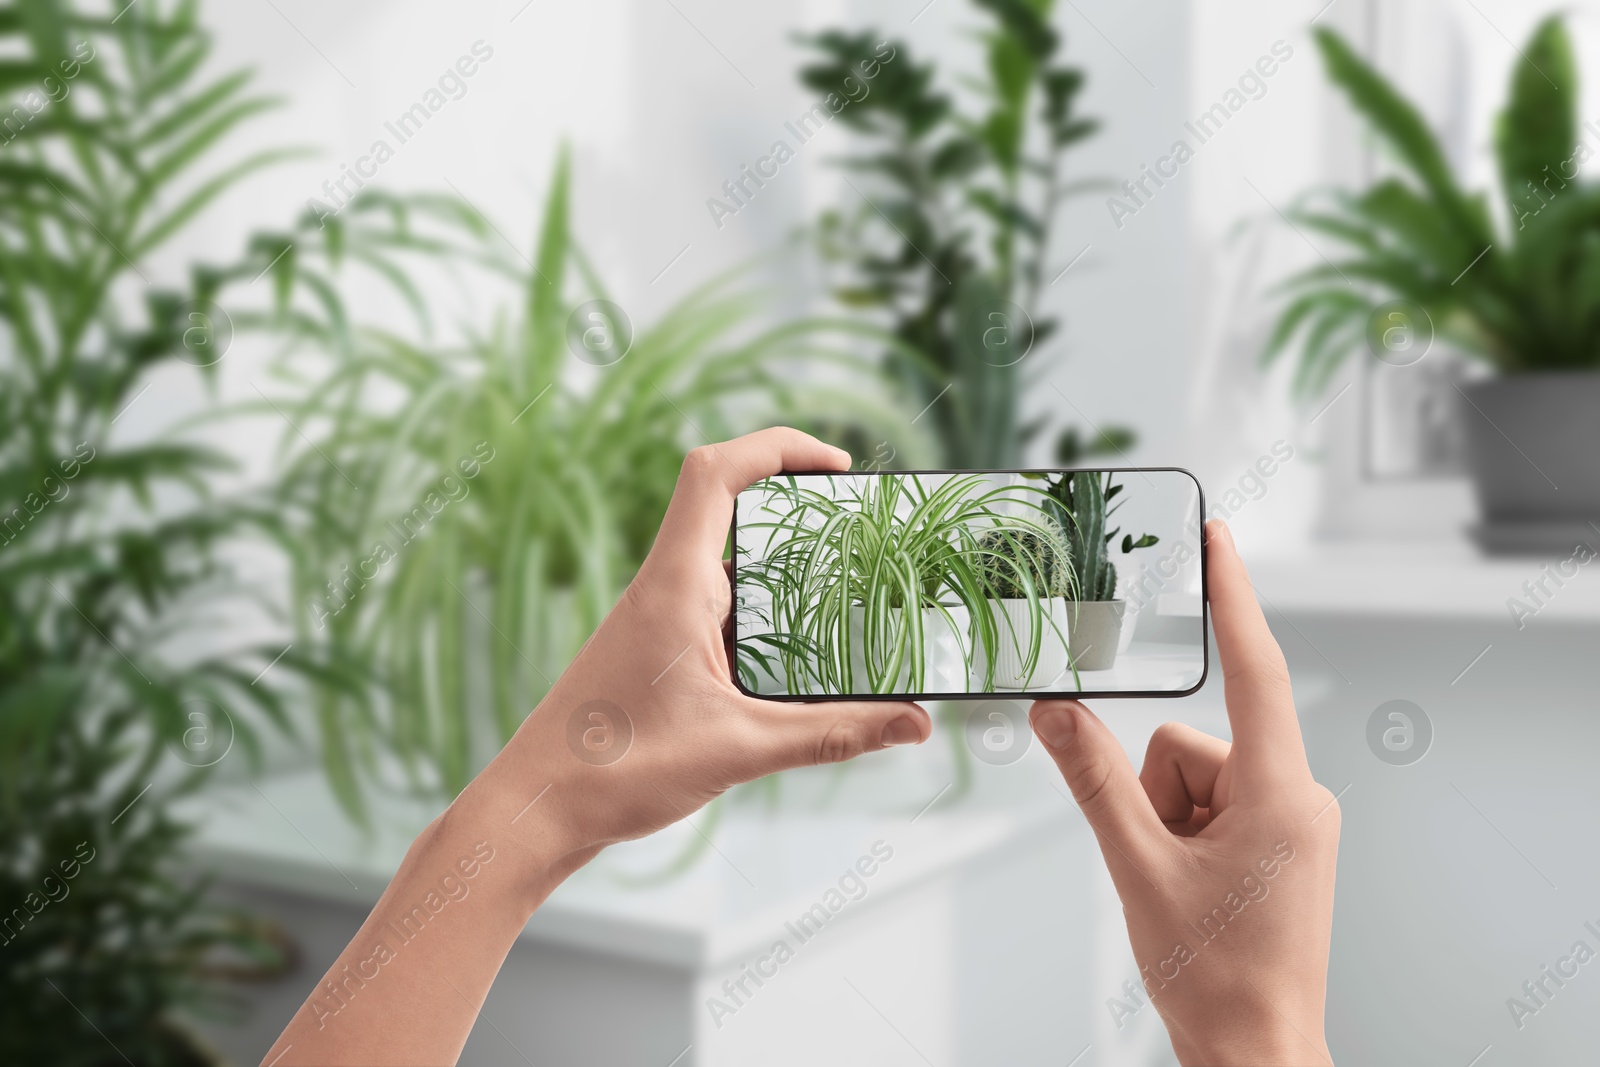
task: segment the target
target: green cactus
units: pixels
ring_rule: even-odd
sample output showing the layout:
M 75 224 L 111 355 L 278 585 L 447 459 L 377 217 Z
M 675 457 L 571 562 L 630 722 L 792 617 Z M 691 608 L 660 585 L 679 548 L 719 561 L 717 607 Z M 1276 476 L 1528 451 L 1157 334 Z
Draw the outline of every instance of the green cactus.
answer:
M 1114 483 L 1112 472 L 1079 471 L 1066 473 L 1050 483 L 1049 492 L 1062 512 L 1061 521 L 1069 564 L 1077 578 L 1080 601 L 1109 601 L 1115 598 L 1117 575 L 1109 556 L 1109 547 L 1121 528 L 1106 530 L 1107 521 L 1121 502 L 1111 503 L 1125 487 Z M 1124 554 L 1156 544 L 1159 538 L 1145 533 L 1136 540 L 1130 535 L 1124 535 L 1121 546 Z
M 979 538 L 980 570 L 992 599 L 1022 599 L 1030 597 L 1070 597 L 1075 584 L 1068 549 L 1059 527 L 1052 522 L 1037 529 L 1002 527 L 987 531 Z M 1030 593 L 1025 576 L 1033 585 Z

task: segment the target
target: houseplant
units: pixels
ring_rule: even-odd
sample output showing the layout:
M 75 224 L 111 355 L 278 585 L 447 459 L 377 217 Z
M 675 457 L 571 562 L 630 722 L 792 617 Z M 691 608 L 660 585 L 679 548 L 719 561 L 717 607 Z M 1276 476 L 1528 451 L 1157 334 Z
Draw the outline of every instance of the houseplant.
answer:
M 1600 448 L 1600 244 L 1600 183 L 1580 177 L 1579 168 L 1595 151 L 1578 126 L 1578 74 L 1563 17 L 1554 14 L 1540 22 L 1513 67 L 1507 100 L 1493 134 L 1499 193 L 1463 190 L 1418 110 L 1334 32 L 1320 28 L 1315 35 L 1329 75 L 1392 155 L 1396 172 L 1360 192 L 1336 191 L 1310 199 L 1287 214 L 1294 223 L 1342 245 L 1345 254 L 1293 276 L 1284 285 L 1286 300 L 1263 355 L 1269 362 L 1300 340 L 1295 389 L 1306 397 L 1324 390 L 1347 355 L 1366 339 L 1377 357 L 1413 341 L 1404 331 L 1432 329 L 1439 340 L 1476 361 L 1493 375 L 1458 388 L 1486 544 L 1538 544 L 1551 538 L 1570 548 L 1569 530 L 1581 532 L 1600 511 L 1600 469 L 1590 461 Z
M 1053 520 L 1046 520 L 1039 531 L 996 528 L 984 532 L 979 539 L 980 560 L 990 588 L 990 607 L 996 621 L 999 641 L 996 658 L 995 686 L 1008 689 L 1042 688 L 1051 686 L 1069 668 L 1069 628 L 1065 605 L 1078 586 L 1063 533 Z M 1035 631 L 1032 621 L 1037 617 L 1041 623 Z
M 476 211 L 435 201 L 352 202 L 346 227 L 371 228 L 396 211 L 406 212 L 394 225 L 427 245 L 426 263 L 384 260 L 391 280 L 446 265 L 475 279 L 504 284 L 505 300 L 473 317 L 484 324 L 454 338 L 353 320 L 341 333 L 320 322 L 280 366 L 293 389 L 274 399 L 313 442 L 284 431 L 288 455 L 279 502 L 296 546 L 295 616 L 304 640 L 369 662 L 382 680 L 369 712 L 342 693 L 325 694 L 317 706 L 327 772 L 347 810 L 362 817 L 372 784 L 386 782 L 437 796 L 453 796 L 507 739 L 610 609 L 649 550 L 687 448 L 815 410 L 848 411 L 860 424 L 880 428 L 895 420 L 870 369 L 840 352 L 838 323 L 755 325 L 763 296 L 731 275 L 703 286 L 636 331 L 618 311 L 582 255 L 569 228 L 570 170 L 564 152 L 555 164 L 531 258 L 524 261 Z M 588 346 L 598 307 L 621 341 L 600 360 Z M 792 368 L 803 359 L 812 368 L 831 364 L 844 384 L 797 384 Z M 389 762 L 400 768 L 399 782 L 384 777 Z
M 252 316 L 250 283 L 273 267 L 277 238 L 261 236 L 233 263 L 191 266 L 182 284 L 157 285 L 141 269 L 219 195 L 283 154 L 273 150 L 217 165 L 216 145 L 271 101 L 251 94 L 246 73 L 208 74 L 209 41 L 194 4 L 150 0 L 111 19 L 67 3 L 32 0 L 0 19 L 8 88 L 33 89 L 0 150 L 0 315 L 6 340 L 0 362 L 0 821 L 0 1058 L 5 1063 L 187 1065 L 215 1062 L 188 1024 L 235 1001 L 220 976 L 282 965 L 284 954 L 251 920 L 212 907 L 182 858 L 193 829 L 171 810 L 234 751 L 228 770 L 255 751 L 261 724 L 289 725 L 282 679 L 293 670 L 335 678 L 302 652 L 220 638 L 213 615 L 249 607 L 251 593 L 219 548 L 247 534 L 256 517 L 247 505 L 222 499 L 216 482 L 228 458 L 199 440 L 128 432 L 160 410 L 151 375 L 215 364 L 227 351 L 219 301 L 233 306 L 236 326 L 270 321 L 271 310 Z
M 837 119 L 860 135 L 864 145 L 843 162 L 850 185 L 845 206 L 824 212 L 815 228 L 816 245 L 833 272 L 832 292 L 843 305 L 888 330 L 896 344 L 883 346 L 884 365 L 906 392 L 906 407 L 931 423 L 943 467 L 1004 469 L 1020 466 L 1024 445 L 1044 428 L 1044 420 L 1023 423 L 1020 399 L 1028 376 L 1044 369 L 1036 353 L 1056 333 L 1059 322 L 1044 311 L 1044 296 L 1059 267 L 1052 258 L 1059 207 L 1095 183 L 1069 178 L 1065 161 L 1071 148 L 1095 132 L 1099 124 L 1077 110 L 1085 74 L 1060 59 L 1061 36 L 1050 24 L 1053 0 L 976 0 L 989 21 L 975 36 L 983 49 L 972 84 L 977 107 L 963 108 L 932 64 L 919 64 L 901 40 L 881 51 L 882 33 L 832 30 L 802 38 L 817 58 L 800 70 L 801 83 L 818 94 L 835 93 L 868 77 L 869 92 L 840 110 Z
M 1114 471 L 1074 471 L 1047 478 L 1048 494 L 1061 522 L 1070 563 L 1078 583 L 1068 595 L 1067 616 L 1072 662 L 1078 670 L 1102 670 L 1112 668 L 1119 650 L 1127 603 L 1116 598 L 1117 574 L 1109 550 L 1121 527 L 1106 528 L 1111 517 L 1125 500 L 1116 500 L 1125 487 L 1115 482 Z M 1159 538 L 1147 533 L 1136 538 L 1131 534 L 1123 535 L 1120 547 L 1123 555 L 1157 544 Z
M 735 561 L 739 586 L 763 590 L 769 602 L 739 620 L 738 668 L 747 687 L 756 688 L 763 672 L 780 680 L 788 692 L 870 693 L 930 691 L 939 666 L 928 652 L 953 640 L 958 658 L 948 688 L 963 691 L 974 672 L 984 690 L 994 689 L 1001 638 L 990 600 L 995 599 L 995 576 L 1005 570 L 1026 590 L 1035 589 L 1032 569 L 982 547 L 981 536 L 992 530 L 1049 535 L 1041 491 L 995 485 L 985 475 L 876 475 L 841 487 L 830 477 L 826 493 L 790 476 L 763 480 L 754 490 L 768 494 L 758 513 L 771 516 L 740 527 L 782 534 L 758 548 L 741 539 Z M 1047 610 L 1039 596 L 1029 593 L 1027 667 L 1036 664 Z

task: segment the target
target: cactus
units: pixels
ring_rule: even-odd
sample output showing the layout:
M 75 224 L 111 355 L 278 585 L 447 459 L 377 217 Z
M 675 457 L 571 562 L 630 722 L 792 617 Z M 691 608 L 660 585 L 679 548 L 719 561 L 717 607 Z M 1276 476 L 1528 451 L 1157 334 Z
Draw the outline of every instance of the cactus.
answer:
M 1079 599 L 1085 601 L 1109 601 L 1115 598 L 1117 576 L 1109 556 L 1109 547 L 1121 527 L 1106 531 L 1107 520 L 1121 503 L 1110 503 L 1124 488 L 1114 483 L 1112 472 L 1078 471 L 1066 473 L 1050 484 L 1049 492 L 1063 513 L 1064 540 L 1070 567 L 1078 578 Z M 1157 544 L 1158 538 L 1145 533 L 1136 540 L 1130 535 L 1124 535 L 1121 548 L 1124 554 Z
M 979 538 L 980 570 L 992 599 L 1023 599 L 1030 595 L 1024 581 L 1024 574 L 1033 581 L 1033 597 L 1070 597 L 1075 584 L 1068 549 L 1059 527 L 1051 523 L 1038 529 L 1002 527 L 987 531 Z

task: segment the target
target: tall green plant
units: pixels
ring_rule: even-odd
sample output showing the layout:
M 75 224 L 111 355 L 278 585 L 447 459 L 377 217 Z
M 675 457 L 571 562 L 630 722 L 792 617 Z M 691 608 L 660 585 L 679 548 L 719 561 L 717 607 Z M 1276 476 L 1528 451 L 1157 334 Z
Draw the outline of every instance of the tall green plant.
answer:
M 1061 522 L 1071 566 L 1078 580 L 1078 588 L 1067 598 L 1086 601 L 1109 601 L 1115 598 L 1117 573 L 1110 557 L 1110 546 L 1121 531 L 1120 527 L 1107 528 L 1112 516 L 1127 500 L 1115 500 L 1125 489 L 1114 481 L 1114 472 L 1073 471 L 1048 479 L 1048 491 Z M 1121 550 L 1123 554 L 1158 544 L 1157 536 L 1146 533 L 1136 539 L 1130 534 L 1123 535 Z
M 0 918 L 0 1060 L 7 1063 L 185 1065 L 206 1059 L 183 1028 L 183 1013 L 217 1009 L 222 990 L 207 974 L 218 951 L 269 951 L 237 921 L 204 905 L 201 885 L 180 873 L 177 856 L 190 831 L 169 809 L 206 774 L 191 767 L 255 745 L 254 722 L 288 723 L 277 680 L 258 677 L 280 648 L 229 647 L 206 622 L 205 610 L 243 595 L 216 548 L 245 529 L 250 514 L 217 498 L 213 480 L 228 460 L 215 449 L 179 438 L 131 442 L 117 422 L 142 405 L 131 424 L 161 410 L 149 376 L 181 362 L 214 364 L 222 338 L 215 301 L 267 270 L 269 240 L 225 268 L 195 266 L 181 286 L 156 286 L 141 267 L 224 191 L 285 153 L 267 150 L 220 166 L 211 162 L 220 141 L 271 102 L 250 92 L 248 74 L 206 75 L 210 43 L 192 2 L 147 1 L 111 17 L 56 0 L 20 0 L 0 12 L 0 33 L 7 55 L 0 86 L 21 103 L 0 125 L 0 330 Z M 292 652 L 278 670 L 312 665 Z
M 320 697 L 318 712 L 327 772 L 346 806 L 359 816 L 387 761 L 397 761 L 411 787 L 452 795 L 504 743 L 611 607 L 651 546 L 687 448 L 812 410 L 848 411 L 871 426 L 891 420 L 862 369 L 826 336 L 841 328 L 804 324 L 756 328 L 761 296 L 728 277 L 701 287 L 636 332 L 605 302 L 607 294 L 574 243 L 569 225 L 571 177 L 564 155 L 555 168 L 531 260 L 524 263 L 474 211 L 452 220 L 446 265 L 461 271 L 481 267 L 514 285 L 510 306 L 491 313 L 461 340 L 416 339 L 395 329 L 352 325 L 341 335 L 346 346 L 327 367 L 328 332 L 308 329 L 315 366 L 296 355 L 285 366 L 301 390 L 276 401 L 315 441 L 291 452 L 282 499 L 299 550 L 293 592 L 303 638 L 370 662 L 384 684 L 371 711 L 336 691 Z M 850 381 L 847 388 L 795 384 L 801 362 L 814 369 L 830 362 Z M 351 224 L 373 214 L 355 203 Z
M 1287 213 L 1291 221 L 1336 243 L 1342 250 L 1332 261 L 1298 273 L 1283 284 L 1284 304 L 1263 356 L 1270 363 L 1299 341 L 1294 387 L 1302 397 L 1320 393 L 1363 338 L 1381 345 L 1386 327 L 1423 331 L 1426 322 L 1374 322 L 1374 313 L 1384 301 L 1403 300 L 1424 312 L 1441 340 L 1505 373 L 1600 368 L 1600 183 L 1579 178 L 1579 166 L 1592 153 L 1580 140 L 1577 119 L 1579 80 L 1571 42 L 1560 14 L 1540 21 L 1513 67 L 1507 102 L 1493 131 L 1501 198 L 1498 209 L 1488 192 L 1464 190 L 1420 112 L 1335 32 L 1320 28 L 1315 34 L 1328 74 L 1390 153 L 1396 173 L 1359 192 L 1333 191 Z
M 918 64 L 905 44 L 896 40 L 886 62 L 878 32 L 827 31 L 804 39 L 820 58 L 801 69 L 801 83 L 821 94 L 866 81 L 868 92 L 839 111 L 839 120 L 859 133 L 867 144 L 846 161 L 850 206 L 825 213 L 818 223 L 818 246 L 841 273 L 834 295 L 847 306 L 884 318 L 900 346 L 886 349 L 885 364 L 907 391 L 910 405 L 933 423 L 945 467 L 1002 469 L 1020 466 L 1022 449 L 1045 423 L 1022 423 L 1023 356 L 1044 346 L 1059 324 L 1042 310 L 1059 208 L 1066 199 L 1094 183 L 1069 180 L 1064 167 L 1067 152 L 1099 127 L 1077 111 L 1084 73 L 1060 60 L 1060 35 L 1049 23 L 1054 0 L 974 0 L 990 21 L 977 36 L 982 46 L 981 76 L 971 82 L 975 105 L 965 108 L 941 85 L 933 64 Z

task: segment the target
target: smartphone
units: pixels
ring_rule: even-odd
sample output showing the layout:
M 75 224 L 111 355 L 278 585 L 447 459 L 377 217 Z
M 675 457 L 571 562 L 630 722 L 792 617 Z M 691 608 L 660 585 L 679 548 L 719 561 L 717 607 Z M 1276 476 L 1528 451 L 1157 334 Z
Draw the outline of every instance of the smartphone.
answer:
M 992 698 L 1011 694 L 1028 697 L 1186 696 L 1200 689 L 1208 669 L 1203 492 L 1196 477 L 1181 468 L 1104 468 L 1061 470 L 789 473 L 761 480 L 738 495 L 732 532 L 733 667 L 736 683 L 746 694 L 779 700 Z

